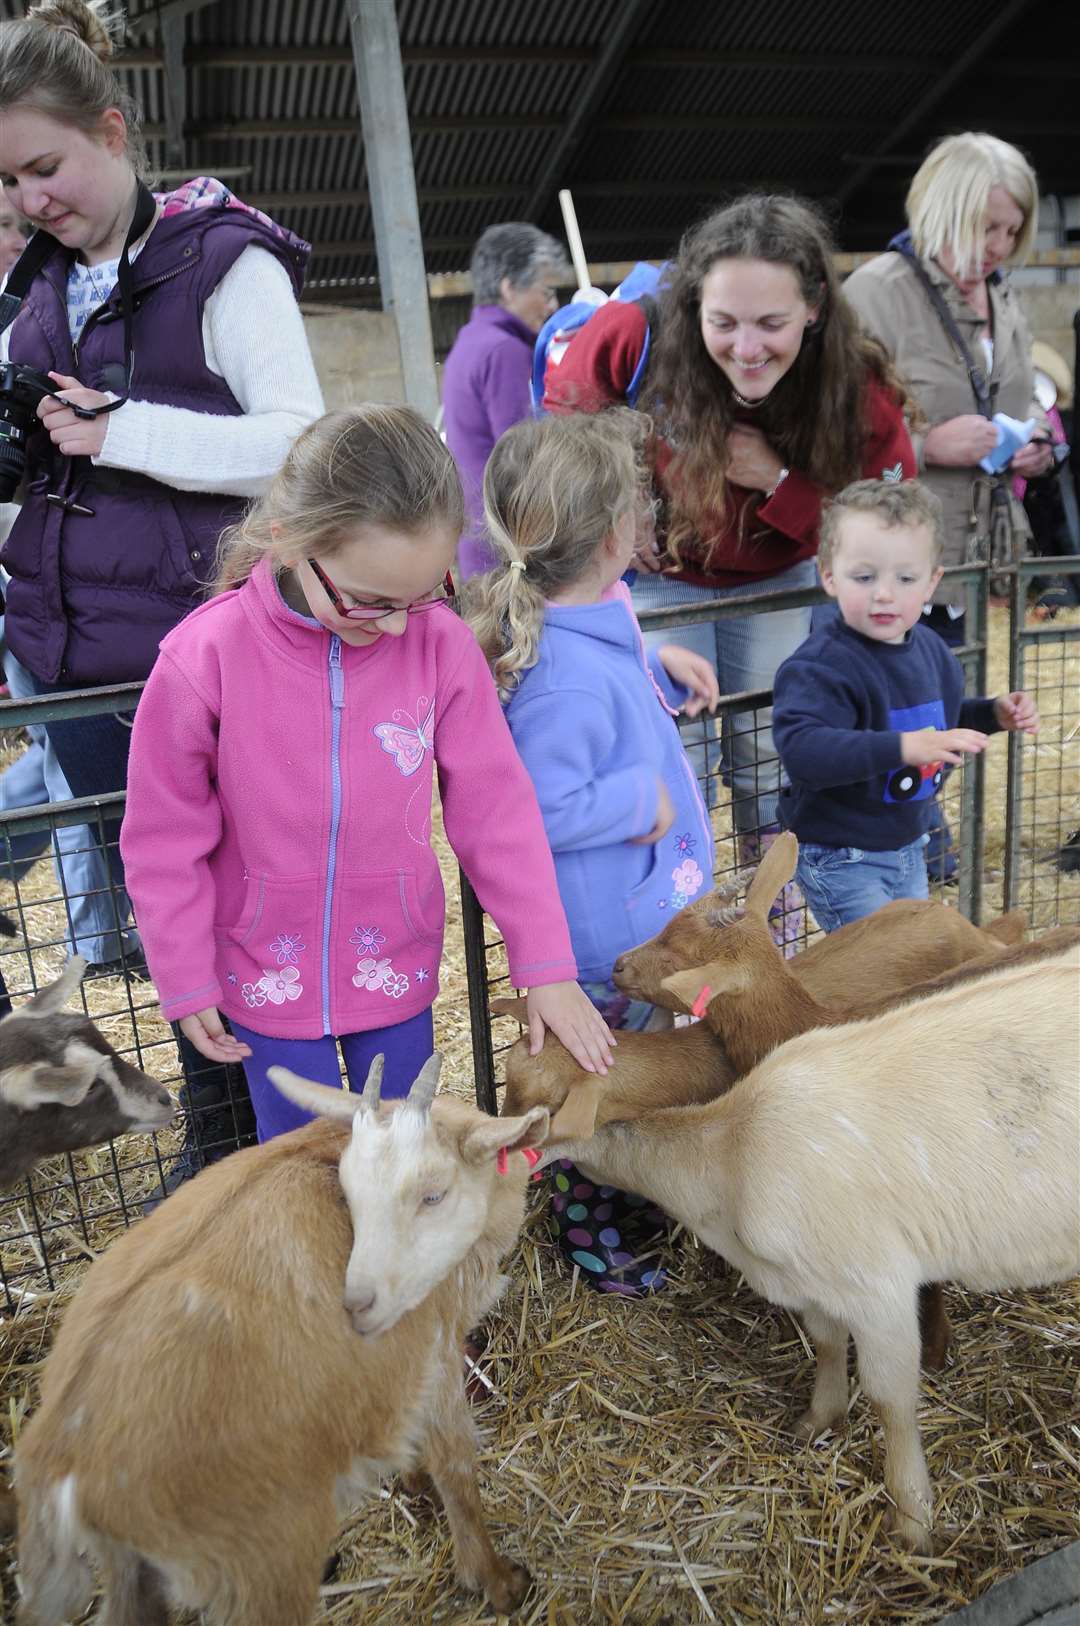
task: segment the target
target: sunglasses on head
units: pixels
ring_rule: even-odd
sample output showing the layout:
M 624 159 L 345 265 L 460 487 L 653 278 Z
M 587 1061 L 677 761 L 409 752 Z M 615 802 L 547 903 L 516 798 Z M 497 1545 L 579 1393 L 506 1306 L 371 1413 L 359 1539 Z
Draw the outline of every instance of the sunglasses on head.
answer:
M 378 604 L 347 606 L 340 592 L 315 559 L 308 558 L 307 563 L 325 591 L 336 613 L 344 618 L 358 622 L 376 622 L 394 614 L 404 613 L 417 613 L 454 600 L 456 591 L 450 570 L 446 572 L 442 585 L 423 598 L 404 605 Z

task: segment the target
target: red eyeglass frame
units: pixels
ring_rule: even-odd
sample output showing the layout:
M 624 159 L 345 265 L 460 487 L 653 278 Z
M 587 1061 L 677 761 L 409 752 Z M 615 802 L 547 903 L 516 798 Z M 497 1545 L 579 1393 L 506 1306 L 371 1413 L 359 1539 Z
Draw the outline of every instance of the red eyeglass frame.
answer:
M 456 596 L 456 590 L 451 573 L 448 569 L 442 582 L 445 598 L 429 598 L 401 606 L 346 606 L 339 591 L 315 559 L 308 557 L 307 562 L 326 593 L 336 613 L 344 618 L 360 622 L 367 621 L 374 622 L 398 613 L 417 613 L 447 602 L 452 604 Z

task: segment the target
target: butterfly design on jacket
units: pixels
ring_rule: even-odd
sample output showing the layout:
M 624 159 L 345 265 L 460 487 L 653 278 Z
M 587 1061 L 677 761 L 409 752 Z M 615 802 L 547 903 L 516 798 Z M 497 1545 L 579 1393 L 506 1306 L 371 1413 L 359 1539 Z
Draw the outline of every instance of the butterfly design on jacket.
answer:
M 426 752 L 433 749 L 435 704 L 425 696 L 419 696 L 415 716 L 401 707 L 393 712 L 393 721 L 375 724 L 373 731 L 380 743 L 382 750 L 394 758 L 395 764 L 403 776 L 408 777 L 416 773 L 422 766 Z

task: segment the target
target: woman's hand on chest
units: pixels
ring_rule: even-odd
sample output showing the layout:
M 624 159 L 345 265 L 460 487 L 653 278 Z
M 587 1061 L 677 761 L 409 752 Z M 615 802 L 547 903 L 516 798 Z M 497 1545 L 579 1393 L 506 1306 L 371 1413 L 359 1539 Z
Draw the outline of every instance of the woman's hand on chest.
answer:
M 748 490 L 756 490 L 768 493 L 775 488 L 784 466 L 780 457 L 761 430 L 753 425 L 736 423 L 729 432 L 728 445 L 727 478 L 734 484 Z

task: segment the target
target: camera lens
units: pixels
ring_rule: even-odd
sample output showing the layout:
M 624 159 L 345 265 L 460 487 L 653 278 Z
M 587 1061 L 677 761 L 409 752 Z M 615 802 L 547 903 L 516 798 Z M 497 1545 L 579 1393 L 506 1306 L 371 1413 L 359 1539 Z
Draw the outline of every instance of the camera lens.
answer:
M 9 401 L 0 405 L 0 502 L 9 503 L 13 501 L 24 472 L 26 459 L 26 436 L 28 427 L 34 422 L 34 417 L 24 408 Z

